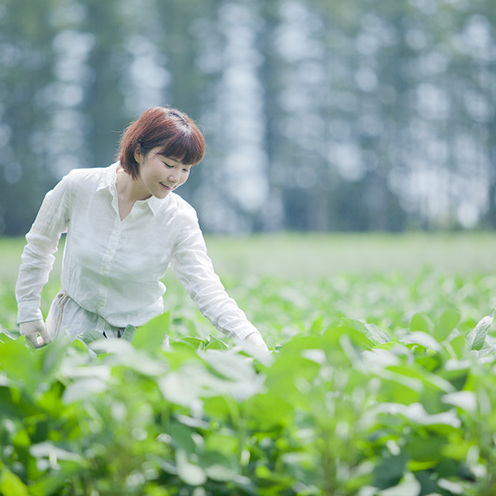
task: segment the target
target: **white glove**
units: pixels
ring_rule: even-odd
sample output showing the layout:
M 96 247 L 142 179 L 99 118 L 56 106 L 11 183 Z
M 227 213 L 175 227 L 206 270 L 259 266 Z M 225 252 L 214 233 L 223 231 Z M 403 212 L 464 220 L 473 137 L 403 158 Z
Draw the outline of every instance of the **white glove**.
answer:
M 19 326 L 20 334 L 25 336 L 27 341 L 36 348 L 42 347 L 50 341 L 50 340 L 44 323 L 42 319 L 33 321 L 20 323 Z
M 259 349 L 265 351 L 269 351 L 267 346 L 262 337 L 260 333 L 256 332 L 252 332 L 254 333 L 249 334 L 245 339 L 246 342 L 250 343 L 255 346 Z

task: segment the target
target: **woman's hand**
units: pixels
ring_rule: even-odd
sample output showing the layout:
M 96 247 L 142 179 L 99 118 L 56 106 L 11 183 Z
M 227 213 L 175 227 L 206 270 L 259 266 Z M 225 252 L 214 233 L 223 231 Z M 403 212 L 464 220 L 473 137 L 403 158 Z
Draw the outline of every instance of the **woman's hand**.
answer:
M 254 332 L 250 334 L 245 338 L 245 341 L 255 346 L 259 349 L 265 351 L 269 351 L 267 346 L 262 337 L 260 333 L 256 332 Z
M 44 323 L 42 319 L 33 321 L 20 323 L 19 326 L 20 334 L 26 337 L 26 339 L 33 347 L 38 348 L 42 347 L 50 341 L 50 340 Z

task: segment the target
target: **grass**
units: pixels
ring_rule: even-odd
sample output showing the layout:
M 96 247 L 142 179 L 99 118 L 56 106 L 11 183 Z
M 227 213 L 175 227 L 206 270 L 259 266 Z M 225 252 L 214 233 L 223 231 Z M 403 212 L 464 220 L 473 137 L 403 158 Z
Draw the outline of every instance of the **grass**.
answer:
M 314 234 L 286 233 L 282 234 L 244 236 L 207 236 L 207 246 L 215 267 L 221 277 L 237 279 L 252 275 L 286 280 L 309 279 L 321 279 L 344 273 L 362 274 L 381 273 L 399 273 L 412 276 L 423 270 L 430 270 L 442 274 L 463 275 L 477 273 L 493 273 L 495 267 L 496 233 L 465 233 L 443 234 L 410 233 L 397 235 L 377 233 L 367 234 Z M 24 243 L 24 238 L 2 238 L 0 242 L 1 261 L 0 266 L 0 281 L 11 283 L 15 281 Z M 61 247 L 51 280 L 58 278 L 61 262 Z
M 485 273 L 494 271 L 494 255 L 496 248 L 496 233 L 474 233 L 438 234 L 412 233 L 398 235 L 374 233 L 372 234 L 293 234 L 259 235 L 247 237 L 207 237 L 208 247 L 216 268 L 221 275 L 230 274 L 237 278 L 249 274 L 286 279 L 321 279 L 344 273 L 364 274 L 379 273 L 401 273 L 407 275 L 414 275 L 424 270 L 461 275 L 472 273 Z

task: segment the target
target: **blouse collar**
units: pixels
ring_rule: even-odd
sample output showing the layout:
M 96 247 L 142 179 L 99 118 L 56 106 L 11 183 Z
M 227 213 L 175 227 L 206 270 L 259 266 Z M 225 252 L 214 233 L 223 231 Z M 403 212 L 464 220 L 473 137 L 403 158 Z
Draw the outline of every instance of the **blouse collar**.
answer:
M 114 198 L 117 198 L 116 179 L 116 175 L 117 169 L 121 163 L 116 162 L 106 168 L 105 173 L 101 176 L 100 183 L 96 191 L 98 191 L 108 188 Z M 141 200 L 135 203 L 147 204 L 154 216 L 158 213 L 163 204 L 164 200 L 157 198 L 152 195 L 148 198 L 144 200 Z

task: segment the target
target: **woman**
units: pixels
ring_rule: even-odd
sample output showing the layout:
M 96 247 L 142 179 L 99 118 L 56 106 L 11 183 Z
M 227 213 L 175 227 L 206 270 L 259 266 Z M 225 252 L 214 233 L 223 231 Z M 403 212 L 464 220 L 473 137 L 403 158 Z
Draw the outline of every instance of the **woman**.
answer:
M 123 132 L 117 162 L 107 168 L 75 169 L 65 176 L 55 188 L 47 194 L 34 223 L 26 238 L 16 289 L 20 333 L 35 347 L 43 346 L 62 332 L 74 338 L 88 330 L 98 330 L 106 337 L 121 337 L 126 325 L 141 326 L 162 312 L 165 287 L 161 281 L 168 267 L 172 268 L 196 305 L 215 327 L 229 336 L 248 341 L 262 349 L 268 350 L 262 336 L 226 292 L 215 272 L 209 258 L 194 208 L 173 192 L 187 181 L 191 168 L 203 158 L 205 147 L 203 135 L 192 120 L 182 112 L 171 108 L 155 107 L 146 111 Z M 41 292 L 48 279 L 62 232 L 67 232 L 61 278 L 61 291 L 52 302 L 45 325 L 40 309 Z

